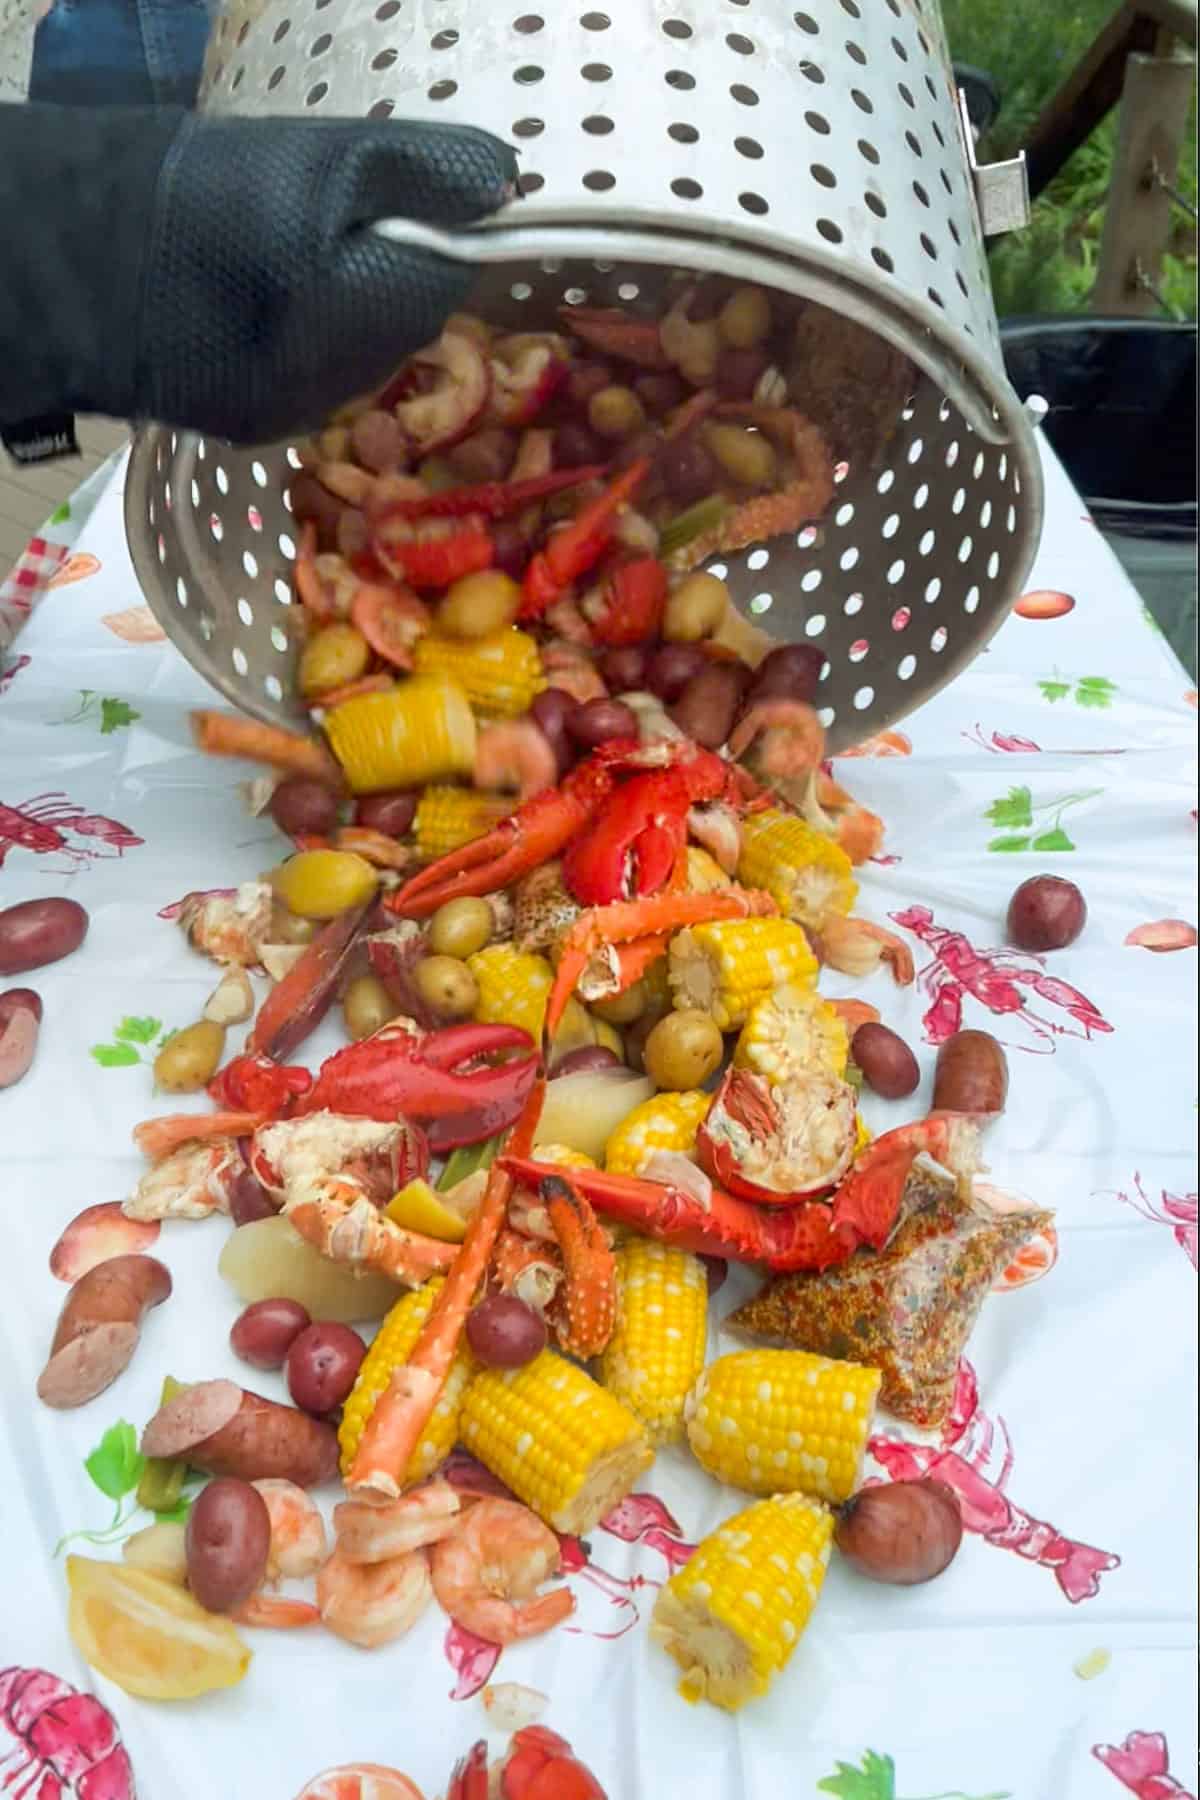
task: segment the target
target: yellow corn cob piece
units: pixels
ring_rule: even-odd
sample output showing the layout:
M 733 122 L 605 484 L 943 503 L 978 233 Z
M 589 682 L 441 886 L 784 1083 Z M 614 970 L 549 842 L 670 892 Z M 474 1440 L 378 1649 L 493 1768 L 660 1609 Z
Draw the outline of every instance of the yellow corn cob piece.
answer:
M 818 966 L 802 926 L 785 919 L 772 917 L 704 923 L 676 933 L 669 951 L 669 976 L 675 1007 L 708 1011 L 723 1032 L 743 1026 L 751 1009 L 780 986 L 815 984 Z
M 616 1327 L 599 1365 L 602 1384 L 640 1419 L 655 1447 L 682 1440 L 684 1433 L 684 1410 L 687 1396 L 704 1366 L 707 1338 L 708 1284 L 703 1263 L 692 1253 L 639 1237 L 631 1237 L 616 1253 L 618 1300 Z
M 352 791 L 358 794 L 467 776 L 473 772 L 476 744 L 476 726 L 466 692 L 452 681 L 433 676 L 407 679 L 391 690 L 350 699 L 329 711 L 323 727 Z
M 848 1060 L 848 1034 L 835 1009 L 812 988 L 794 986 L 777 990 L 752 1006 L 735 1047 L 734 1062 L 780 1084 L 801 1074 L 824 1073 L 843 1080 Z
M 598 1166 L 593 1158 L 582 1152 L 561 1144 L 538 1144 L 536 1153 L 538 1161 L 568 1168 L 574 1167 L 579 1168 L 594 1169 Z
M 756 1503 L 727 1520 L 697 1546 L 690 1559 L 659 1592 L 649 1632 L 683 1670 L 677 1691 L 691 1703 L 703 1699 L 733 1712 L 752 1698 L 766 1693 L 776 1673 L 786 1666 L 816 1604 L 830 1555 L 834 1519 L 826 1508 L 798 1494 L 784 1494 Z
M 689 891 L 708 892 L 731 886 L 731 880 L 712 855 L 701 847 L 689 845 L 686 852 L 686 886 Z
M 761 1495 L 797 1491 L 834 1503 L 845 1501 L 856 1488 L 881 1376 L 876 1369 L 791 1350 L 738 1351 L 719 1358 L 702 1373 L 687 1406 L 687 1433 L 694 1456 L 711 1475 L 723 1482 Z
M 504 801 L 468 788 L 442 785 L 427 785 L 421 795 L 414 818 L 414 832 L 418 854 L 423 861 L 432 861 L 485 834 L 512 810 L 510 805 Z
M 817 930 L 828 916 L 849 914 L 858 891 L 849 858 L 834 840 L 796 816 L 774 809 L 745 817 L 742 824 L 742 847 L 737 872 L 738 882 L 749 887 L 761 887 L 771 894 L 786 917 Z
M 520 630 L 509 628 L 478 639 L 467 640 L 424 634 L 414 646 L 414 670 L 419 674 L 439 675 L 454 680 L 465 692 L 472 706 L 483 716 L 515 717 L 527 712 L 534 697 L 547 685 L 536 640 Z
M 479 994 L 474 1016 L 479 1022 L 511 1024 L 528 1031 L 535 1040 L 540 1040 L 545 1011 L 554 977 L 550 963 L 540 955 L 518 951 L 510 944 L 492 944 L 468 957 L 467 965 L 476 981 Z
M 860 1114 L 856 1114 L 856 1130 L 854 1152 L 856 1158 L 872 1140 L 872 1134 Z
M 338 1434 L 341 1470 L 345 1475 L 353 1463 L 362 1433 L 394 1370 L 407 1362 L 444 1280 L 438 1276 L 397 1300 L 384 1319 L 360 1367 L 353 1390 L 345 1404 Z M 406 1486 L 426 1477 L 443 1462 L 458 1440 L 461 1405 L 476 1366 L 464 1341 L 457 1351 L 451 1370 L 427 1425 L 413 1453 L 405 1475 Z
M 576 1365 L 547 1349 L 531 1362 L 514 1371 L 483 1370 L 469 1386 L 461 1415 L 461 1442 L 541 1518 L 559 1532 L 584 1535 L 628 1492 L 655 1457 L 637 1418 Z
M 660 1149 L 690 1155 L 695 1151 L 697 1129 L 709 1110 L 713 1096 L 702 1091 L 658 1093 L 634 1108 L 608 1140 L 605 1152 L 605 1167 L 608 1172 L 635 1175 L 639 1174 L 650 1156 Z

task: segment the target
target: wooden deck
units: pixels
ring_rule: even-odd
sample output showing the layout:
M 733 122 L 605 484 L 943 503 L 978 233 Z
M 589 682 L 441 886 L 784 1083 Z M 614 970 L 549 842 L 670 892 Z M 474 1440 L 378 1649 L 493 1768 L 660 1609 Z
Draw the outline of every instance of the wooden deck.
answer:
M 103 419 L 80 420 L 77 427 L 82 456 L 25 469 L 17 468 L 0 448 L 0 581 L 8 573 L 29 540 L 58 506 L 129 436 L 125 424 Z

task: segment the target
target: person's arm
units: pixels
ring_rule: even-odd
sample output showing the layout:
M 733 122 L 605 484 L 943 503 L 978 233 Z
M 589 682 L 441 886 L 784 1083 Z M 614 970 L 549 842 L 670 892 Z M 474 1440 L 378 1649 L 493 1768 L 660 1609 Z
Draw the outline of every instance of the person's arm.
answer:
M 0 271 L 0 433 L 17 455 L 42 423 L 82 412 L 156 421 L 249 443 L 316 426 L 339 403 L 380 383 L 406 354 L 432 340 L 470 287 L 466 267 L 388 244 L 366 229 L 373 220 L 398 215 L 451 227 L 473 223 L 498 208 L 515 190 L 515 157 L 498 139 L 466 128 L 369 121 L 208 118 L 180 110 L 60 108 L 0 105 L 0 211 L 5 249 Z

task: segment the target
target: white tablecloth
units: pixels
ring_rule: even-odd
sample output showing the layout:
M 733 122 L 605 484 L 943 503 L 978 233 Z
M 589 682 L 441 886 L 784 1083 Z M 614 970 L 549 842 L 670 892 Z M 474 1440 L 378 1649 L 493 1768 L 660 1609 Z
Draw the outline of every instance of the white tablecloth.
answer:
M 694 1540 L 743 1501 L 700 1476 L 681 1451 L 663 1454 L 643 1484 L 670 1516 L 647 1504 L 636 1543 L 598 1529 L 572 1582 L 580 1602 L 573 1628 L 504 1652 L 497 1675 L 547 1692 L 548 1719 L 593 1767 L 612 1800 L 699 1795 L 758 1800 L 832 1792 L 846 1800 L 1016 1796 L 1023 1800 L 1165 1800 L 1195 1787 L 1195 949 L 1158 954 L 1127 940 L 1147 923 L 1195 919 L 1195 696 L 1049 453 L 1047 531 L 1030 587 L 1066 591 L 1077 604 L 1055 620 L 1014 616 L 961 679 L 840 776 L 889 822 L 885 856 L 865 873 L 862 912 L 905 929 L 922 975 L 904 992 L 879 975 L 867 992 L 931 1067 L 937 1026 L 961 1003 L 962 1023 L 994 1029 L 1010 1049 L 1009 1110 L 986 1144 L 993 1184 L 1056 1210 L 1062 1253 L 1048 1278 L 989 1300 L 969 1347 L 979 1408 L 958 1439 L 905 1455 L 905 1432 L 883 1420 L 891 1468 L 931 1462 L 964 1496 L 970 1534 L 947 1576 L 915 1591 L 871 1587 L 834 1562 L 810 1631 L 770 1697 L 734 1717 L 684 1705 L 645 1625 L 672 1539 Z M 117 1421 L 146 1422 L 167 1371 L 184 1380 L 241 1373 L 226 1344 L 236 1304 L 215 1270 L 225 1222 L 166 1226 L 156 1248 L 175 1276 L 175 1296 L 149 1319 L 133 1365 L 105 1395 L 77 1413 L 49 1412 L 33 1394 L 65 1289 L 47 1271 L 49 1247 L 83 1205 L 125 1197 L 141 1169 L 129 1130 L 153 1111 L 147 1039 L 196 1017 L 214 974 L 158 911 L 184 893 L 249 878 L 280 854 L 272 826 L 246 818 L 235 787 L 245 769 L 201 759 L 190 747 L 185 709 L 214 697 L 148 623 L 123 544 L 120 467 L 47 535 L 69 547 L 53 586 L 9 648 L 0 704 L 0 904 L 62 892 L 87 905 L 92 927 L 82 954 L 32 976 L 46 1009 L 35 1069 L 0 1100 L 4 1138 L 0 1409 L 0 1669 L 39 1670 L 100 1697 L 118 1723 L 141 1800 L 289 1800 L 318 1769 L 359 1758 L 399 1767 L 435 1797 L 458 1755 L 487 1725 L 470 1667 L 455 1677 L 436 1609 L 392 1648 L 365 1654 L 319 1632 L 253 1634 L 254 1660 L 241 1687 L 188 1705 L 145 1703 L 92 1676 L 68 1637 L 61 1536 L 108 1526 L 115 1506 L 90 1480 L 83 1461 Z M 58 1689 L 0 1674 L 0 1794 L 89 1797 L 86 1750 Z M 1091 909 L 1084 937 L 1048 962 L 998 953 L 1008 895 L 1023 877 L 1047 868 L 1078 881 Z M 899 1112 L 867 1097 L 867 1122 L 881 1128 Z M 746 1280 L 727 1282 L 714 1312 L 746 1293 Z M 332 1025 L 306 1049 L 309 1061 L 335 1044 Z

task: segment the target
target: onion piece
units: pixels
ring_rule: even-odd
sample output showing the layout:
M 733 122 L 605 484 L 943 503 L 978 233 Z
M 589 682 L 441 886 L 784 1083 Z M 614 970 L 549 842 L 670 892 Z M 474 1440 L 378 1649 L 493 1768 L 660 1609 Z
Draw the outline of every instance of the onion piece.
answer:
M 641 1178 L 675 1187 L 688 1194 L 705 1208 L 710 1207 L 712 1198 L 712 1181 L 704 1171 L 686 1155 L 677 1151 L 655 1150 L 639 1170 Z
M 535 1141 L 535 1146 L 555 1143 L 588 1155 L 601 1163 L 608 1140 L 636 1106 L 651 1098 L 655 1090 L 650 1080 L 623 1069 L 603 1069 L 569 1073 L 549 1083 Z

